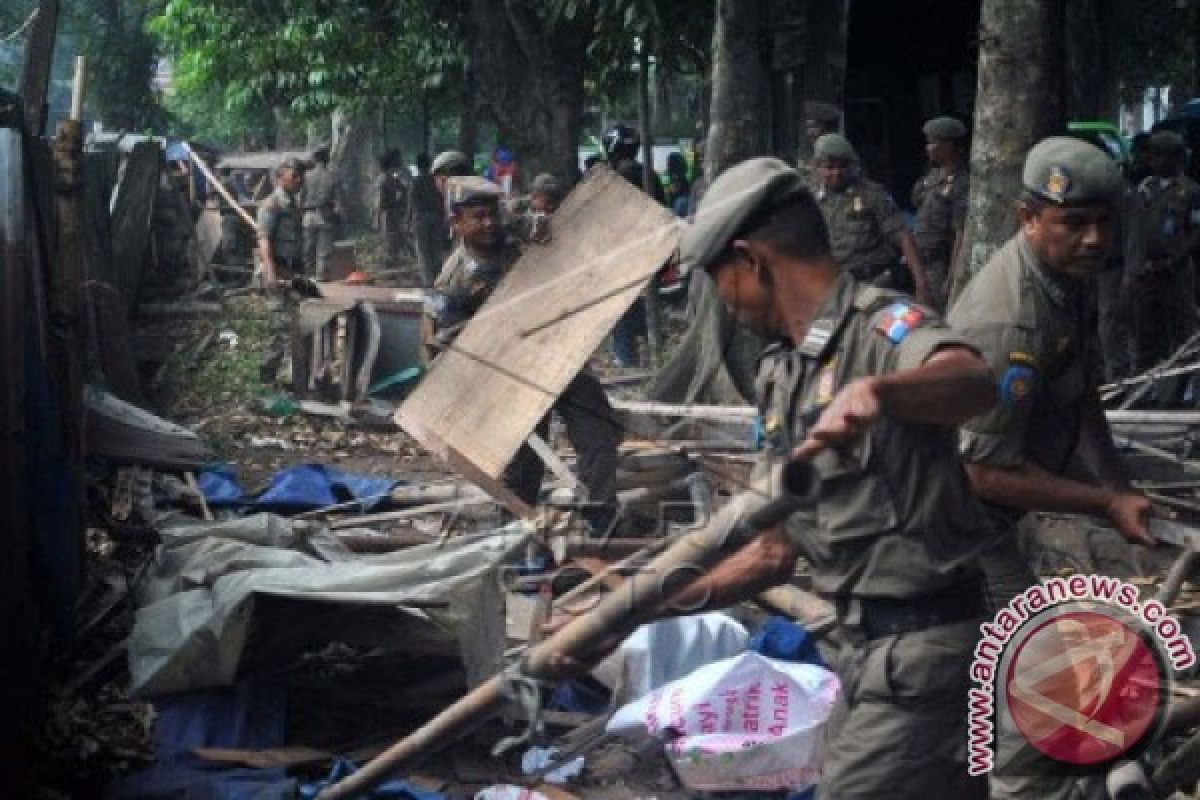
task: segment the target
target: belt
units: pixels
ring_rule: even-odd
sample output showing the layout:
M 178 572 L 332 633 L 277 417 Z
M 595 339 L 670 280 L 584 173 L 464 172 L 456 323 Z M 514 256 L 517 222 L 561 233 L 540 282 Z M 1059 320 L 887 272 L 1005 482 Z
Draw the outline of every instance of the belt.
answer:
M 915 632 L 935 627 L 969 621 L 982 618 L 988 612 L 982 580 L 975 578 L 951 586 L 934 593 L 908 598 L 860 598 L 862 629 L 868 639 Z

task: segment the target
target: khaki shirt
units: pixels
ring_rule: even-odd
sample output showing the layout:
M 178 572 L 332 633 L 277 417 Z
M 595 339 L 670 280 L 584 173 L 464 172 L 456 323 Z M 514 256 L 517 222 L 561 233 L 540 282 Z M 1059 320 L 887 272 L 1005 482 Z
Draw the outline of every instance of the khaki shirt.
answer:
M 521 254 L 520 246 L 510 239 L 496 258 L 490 261 L 482 261 L 471 255 L 463 244 L 459 244 L 447 258 L 433 288 L 440 296 L 440 306 L 437 318 L 438 329 L 444 329 L 458 325 L 470 318 L 486 301 Z
M 960 449 L 964 461 L 1009 469 L 1031 461 L 1052 473 L 1062 474 L 1078 443 L 1083 405 L 1098 384 L 1101 366 L 1095 350 L 1094 327 L 1090 326 L 1083 287 L 1048 273 L 1040 265 L 1021 233 L 1006 243 L 970 281 L 947 317 L 950 324 L 976 346 L 991 366 L 998 383 L 1000 400 L 992 411 L 965 424 L 960 432 Z M 1014 523 L 1024 512 L 1008 508 L 1001 516 Z
M 898 236 L 907 226 L 894 201 L 884 188 L 873 181 L 858 179 L 839 192 L 833 192 L 817 185 L 814 193 L 827 224 L 833 257 L 838 264 L 861 279 L 871 279 L 898 262 L 900 257 Z
M 965 226 L 969 189 L 969 175 L 965 172 L 949 173 L 940 168 L 929 171 L 913 188 L 913 203 L 917 210 L 914 236 L 923 262 L 949 263 L 957 234 Z
M 1200 185 L 1185 175 L 1165 180 L 1154 175 L 1145 179 L 1138 187 L 1130 201 L 1130 223 L 1129 262 L 1132 274 L 1136 274 L 1146 269 L 1144 261 L 1175 257 L 1185 246 L 1187 241 L 1200 224 Z
M 266 237 L 270 241 L 273 254 L 276 260 L 285 264 L 293 264 L 301 260 L 303 238 L 300 209 L 295 197 L 287 192 L 281 187 L 276 187 L 259 208 L 257 219 L 260 236 Z
M 853 450 L 822 452 L 813 462 L 823 481 L 815 509 L 791 516 L 786 530 L 815 568 L 814 588 L 822 594 L 902 598 L 931 594 L 975 575 L 974 555 L 992 540 L 992 528 L 970 488 L 957 455 L 955 433 L 952 428 L 899 422 L 884 416 Z M 845 273 L 830 293 L 799 347 L 784 342 L 768 347 L 761 358 L 756 388 L 768 445 L 760 470 L 786 459 L 791 449 L 800 444 L 822 409 L 842 387 L 858 379 L 919 367 L 940 348 L 964 344 L 964 340 L 940 322 L 936 315 L 900 294 L 860 284 Z
M 336 202 L 340 193 L 340 182 L 337 172 L 324 165 L 318 164 L 306 172 L 303 193 L 303 226 L 308 227 L 317 227 L 336 223 Z

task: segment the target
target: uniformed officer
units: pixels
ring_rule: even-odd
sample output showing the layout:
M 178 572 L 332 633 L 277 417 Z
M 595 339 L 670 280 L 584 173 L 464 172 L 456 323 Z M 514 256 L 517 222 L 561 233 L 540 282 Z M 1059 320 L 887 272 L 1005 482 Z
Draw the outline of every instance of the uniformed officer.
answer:
M 931 170 L 914 185 L 912 198 L 916 214 L 914 235 L 921 263 L 927 278 L 930 304 L 944 314 L 950 290 L 949 283 L 965 226 L 969 189 L 969 174 L 967 168 L 966 129 L 962 122 L 952 117 L 943 116 L 929 120 L 923 127 Z
M 812 188 L 827 225 L 835 262 L 862 281 L 881 286 L 902 288 L 902 284 L 911 283 L 919 300 L 928 302 L 929 291 L 914 239 L 892 198 L 882 186 L 861 176 L 858 155 L 849 141 L 839 134 L 830 133 L 819 137 L 814 147 L 815 181 Z M 908 270 L 901 274 L 897 264 L 902 254 Z
M 531 211 L 535 213 L 548 214 L 554 214 L 562 200 L 563 194 L 563 186 L 561 181 L 554 175 L 550 173 L 543 173 L 536 176 L 530 186 L 529 205 Z
M 303 272 L 302 250 L 303 245 L 300 198 L 305 178 L 303 164 L 295 158 L 287 158 L 275 168 L 275 189 L 259 208 L 257 219 L 259 251 L 261 275 L 264 285 L 269 287 Z
M 1023 172 L 1024 194 L 1019 206 L 1020 230 L 970 281 L 950 312 L 949 322 L 985 354 L 999 387 L 1000 402 L 992 411 L 963 425 L 959 445 L 973 488 L 984 501 L 997 525 L 1010 531 L 980 558 L 997 609 L 1037 581 L 1016 547 L 1015 524 L 1032 510 L 1085 513 L 1105 517 L 1127 538 L 1143 544 L 1150 541 L 1144 520 L 1151 506 L 1145 497 L 1131 488 L 1114 445 L 1097 395 L 1098 367 L 1085 294 L 1087 281 L 1103 264 L 1110 246 L 1111 227 L 1122 190 L 1122 177 L 1116 164 L 1097 147 L 1075 138 L 1055 137 L 1042 141 L 1028 153 Z M 999 752 L 991 796 L 998 798 L 1071 798 L 1073 778 L 1030 759 L 1023 738 L 1004 717 L 998 729 Z M 1066 469 L 1075 452 L 1089 453 L 1094 476 L 1088 481 L 1066 476 Z
M 827 103 L 815 101 L 809 101 L 804 104 L 805 115 L 803 135 L 804 139 L 801 143 L 797 161 L 798 169 L 807 181 L 814 182 L 814 150 L 816 141 L 822 136 L 829 133 L 838 133 L 841 120 L 841 111 L 837 107 Z
M 440 188 L 431 172 L 431 163 L 428 153 L 421 152 L 416 159 L 417 175 L 413 181 L 408 206 L 408 223 L 415 240 L 418 265 L 424 286 L 432 287 L 444 260 L 446 242 L 448 237 L 445 204 Z
M 307 272 L 318 280 L 326 280 L 329 263 L 339 231 L 341 203 L 341 187 L 339 175 L 329 164 L 330 151 L 328 146 L 320 146 L 312 152 L 313 167 L 305 174 L 303 198 L 304 265 Z
M 383 237 L 387 262 L 392 267 L 398 263 L 405 237 L 410 178 L 400 150 L 390 149 L 379 157 L 380 172 L 375 185 L 376 226 Z
M 452 224 L 460 242 L 446 262 L 434 288 L 438 292 L 440 307 L 437 317 L 438 339 L 444 345 L 451 343 L 459 328 L 486 303 L 488 298 L 521 255 L 520 243 L 505 236 L 500 210 L 503 189 L 481 177 L 459 177 L 447 182 L 448 198 L 452 212 Z M 582 515 L 598 535 L 607 531 L 615 515 L 617 452 L 622 432 L 600 382 L 586 370 L 579 373 L 559 397 L 552 408 L 564 419 L 568 436 L 577 453 L 579 478 L 588 491 L 589 506 Z M 537 505 L 544 469 L 542 459 L 526 444 L 518 452 L 504 474 L 504 481 L 519 498 L 531 507 Z M 548 416 L 540 422 L 535 432 L 545 437 L 549 421 Z
M 727 605 L 790 577 L 800 551 L 812 563 L 815 590 L 835 604 L 846 645 L 836 659 L 848 713 L 826 756 L 819 798 L 978 798 L 987 786 L 966 774 L 967 675 L 986 601 L 974 557 L 994 533 L 958 462 L 955 425 L 989 409 L 996 395 L 985 363 L 958 335 L 905 295 L 864 284 L 833 261 L 826 225 L 800 174 L 776 158 L 756 158 L 731 167 L 714 181 L 680 242 L 681 267 L 706 269 L 720 297 L 741 322 L 774 341 L 761 358 L 756 389 L 769 444 L 761 466 L 792 458 L 811 459 L 822 481 L 815 510 L 795 514 L 783 528 L 759 538 L 712 571 L 677 606 L 707 594 L 713 606 Z
M 1139 370 L 1149 369 L 1189 339 L 1196 329 L 1195 276 L 1194 258 L 1200 248 L 1200 186 L 1184 173 L 1186 149 L 1183 137 L 1172 131 L 1158 131 L 1150 136 L 1150 163 L 1152 174 L 1141 182 L 1131 203 L 1130 232 L 1126 252 L 1128 278 L 1132 290 L 1136 365 Z

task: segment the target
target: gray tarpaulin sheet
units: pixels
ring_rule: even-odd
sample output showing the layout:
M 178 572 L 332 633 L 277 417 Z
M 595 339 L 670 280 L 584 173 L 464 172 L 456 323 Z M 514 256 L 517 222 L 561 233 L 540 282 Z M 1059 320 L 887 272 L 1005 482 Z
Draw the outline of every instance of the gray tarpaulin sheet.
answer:
M 432 544 L 385 554 L 361 555 L 350 552 L 323 526 L 263 513 L 233 521 L 165 529 L 149 573 L 139 588 L 138 608 L 128 650 L 133 692 L 145 696 L 234 684 L 255 616 L 255 597 L 266 595 L 320 603 L 391 607 L 409 616 L 424 629 L 457 642 L 469 683 L 473 685 L 494 673 L 504 645 L 504 602 L 497 578 L 498 567 L 523 550 L 532 529 L 520 521 L 497 531 L 453 539 L 441 549 Z M 403 647 L 403 642 L 381 642 L 381 646 Z

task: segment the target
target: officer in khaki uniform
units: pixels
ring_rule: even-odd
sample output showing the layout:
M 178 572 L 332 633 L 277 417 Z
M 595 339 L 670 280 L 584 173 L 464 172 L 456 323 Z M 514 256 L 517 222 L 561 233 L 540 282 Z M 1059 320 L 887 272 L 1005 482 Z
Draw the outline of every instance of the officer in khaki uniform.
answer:
M 1126 250 L 1128 277 L 1133 296 L 1136 367 L 1141 370 L 1149 369 L 1186 342 L 1196 330 L 1195 273 L 1194 259 L 1200 249 L 1200 186 L 1184 173 L 1186 150 L 1183 138 L 1173 131 L 1159 131 L 1150 136 L 1150 163 L 1152 174 L 1141 182 L 1131 200 L 1130 233 Z
M 999 387 L 1000 402 L 994 409 L 961 427 L 960 450 L 973 486 L 998 526 L 1010 532 L 980 557 L 994 606 L 998 610 L 1037 580 L 1017 549 L 1015 526 L 1030 510 L 1073 512 L 1104 516 L 1130 541 L 1150 543 L 1144 520 L 1151 507 L 1146 498 L 1129 487 L 1096 392 L 1099 376 L 1094 327 L 1087 309 L 1087 280 L 1105 264 L 1123 185 L 1119 169 L 1107 155 L 1089 143 L 1069 137 L 1053 137 L 1041 142 L 1028 153 L 1023 173 L 1024 195 L 1019 206 L 1020 230 L 971 280 L 951 310 L 948 322 L 984 353 Z M 997 735 L 999 753 L 991 784 L 993 798 L 1075 798 L 1073 774 L 1036 756 L 1001 709 Z M 1094 479 L 1088 482 L 1066 477 L 1066 468 L 1076 451 L 1086 455 Z
M 923 127 L 931 170 L 913 186 L 912 199 L 916 214 L 914 235 L 921 263 L 928 281 L 929 301 L 940 313 L 944 313 L 950 291 L 949 282 L 965 223 L 969 191 L 969 174 L 967 170 L 965 143 L 967 131 L 962 122 L 952 117 L 944 116 L 929 120 Z
M 451 222 L 461 242 L 447 260 L 434 286 L 437 295 L 437 338 L 443 347 L 450 345 L 462 325 L 481 308 L 521 254 L 520 244 L 506 236 L 501 222 L 500 203 L 504 191 L 497 185 L 479 177 L 456 177 L 447 181 L 447 194 L 452 214 Z M 602 386 L 586 369 L 576 376 L 552 407 L 564 419 L 568 437 L 577 453 L 579 478 L 588 491 L 589 507 L 581 514 L 597 535 L 607 532 L 615 517 L 617 449 L 623 434 Z M 527 444 L 520 449 L 504 474 L 505 482 L 524 503 L 536 507 L 544 471 L 542 460 Z M 549 421 L 548 416 L 540 422 L 535 432 L 545 437 Z
M 714 181 L 680 242 L 681 269 L 706 269 L 720 297 L 742 323 L 775 341 L 761 357 L 756 389 L 769 444 L 758 470 L 791 458 L 811 459 L 822 481 L 816 508 L 793 515 L 783 528 L 763 535 L 721 563 L 673 604 L 679 608 L 705 597 L 713 607 L 728 605 L 790 578 L 799 553 L 812 563 L 815 590 L 836 606 L 844 646 L 834 659 L 847 708 L 844 724 L 831 743 L 817 797 L 886 800 L 983 797 L 986 782 L 966 775 L 967 673 L 986 604 L 975 558 L 994 533 L 961 468 L 956 449 L 956 425 L 990 408 L 996 395 L 986 365 L 959 335 L 905 295 L 864 284 L 835 264 L 821 213 L 798 172 L 775 158 L 755 158 L 728 169 Z
M 338 233 L 340 219 L 341 189 L 339 175 L 329 165 L 330 152 L 328 146 L 322 146 L 313 151 L 313 167 L 306 173 L 303 197 L 303 219 L 304 263 L 307 273 L 319 280 L 326 280 L 329 262 Z
M 835 261 L 861 281 L 885 287 L 896 287 L 910 281 L 918 298 L 927 302 L 929 291 L 914 239 L 893 199 L 882 186 L 861 176 L 858 155 L 850 142 L 839 134 L 831 133 L 819 137 L 814 145 L 815 181 L 811 186 L 826 222 Z M 907 277 L 897 268 L 902 254 L 907 266 Z
M 300 194 L 304 184 L 305 175 L 303 165 L 296 158 L 287 158 L 275 170 L 275 189 L 259 208 L 257 219 L 260 267 L 263 282 L 268 287 L 302 273 L 303 269 L 302 253 L 303 237 L 300 202 Z

